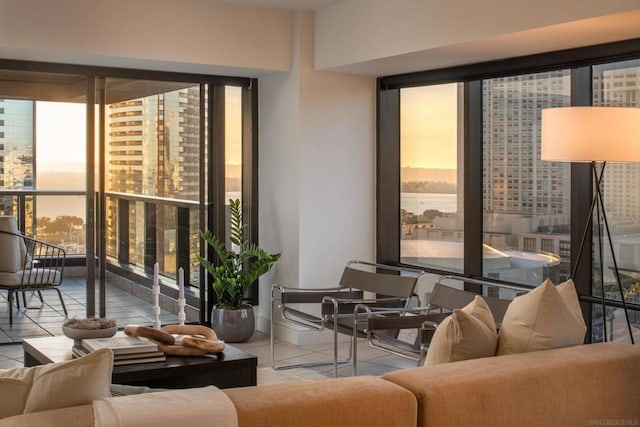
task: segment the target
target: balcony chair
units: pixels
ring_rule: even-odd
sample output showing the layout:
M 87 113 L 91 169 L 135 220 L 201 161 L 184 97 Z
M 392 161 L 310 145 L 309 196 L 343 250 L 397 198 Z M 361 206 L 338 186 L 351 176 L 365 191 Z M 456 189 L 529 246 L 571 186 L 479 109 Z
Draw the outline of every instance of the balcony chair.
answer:
M 14 293 L 22 292 L 24 306 L 27 308 L 26 291 L 36 291 L 42 304 L 44 303 L 41 291 L 49 289 L 55 290 L 58 294 L 65 316 L 69 315 L 58 287 L 62 281 L 65 258 L 65 251 L 59 247 L 25 236 L 18 231 L 15 217 L 0 216 L 0 289 L 8 291 L 9 318 L 11 326 L 13 322 L 13 309 Z M 15 298 L 16 307 L 20 309 L 19 297 Z
M 429 304 L 423 307 L 395 309 L 359 304 L 354 307 L 354 322 L 353 331 L 363 329 L 366 338 L 371 346 L 389 353 L 414 360 L 419 366 L 424 362 L 429 344 L 438 325 L 456 309 L 462 308 L 474 300 L 476 293 L 448 286 L 443 282 L 457 282 L 461 284 L 472 284 L 502 288 L 512 290 L 521 291 L 525 288 L 480 280 L 454 276 L 441 276 L 436 281 L 430 296 Z M 484 299 L 492 312 L 497 325 L 499 326 L 511 300 L 484 296 Z M 415 340 L 411 343 L 385 333 L 390 329 L 410 329 L 416 331 Z M 357 337 L 354 331 L 352 364 L 353 376 L 357 375 Z
M 373 304 L 378 307 L 395 308 L 407 307 L 410 300 L 414 295 L 414 290 L 422 271 L 360 261 L 350 261 L 346 266 L 337 287 L 317 289 L 284 287 L 276 284 L 272 285 L 271 300 L 272 307 L 271 318 L 271 335 L 270 339 L 271 365 L 273 369 L 281 369 L 327 365 L 332 364 L 334 368 L 334 375 L 337 376 L 338 364 L 347 363 L 351 360 L 352 346 L 349 344 L 349 356 L 344 360 L 338 360 L 338 333 L 347 334 L 352 340 L 354 307 L 358 304 Z M 307 363 L 291 365 L 277 365 L 275 357 L 275 322 L 278 312 L 283 320 L 319 332 L 325 329 L 333 330 L 333 360 L 314 363 Z M 359 337 L 364 337 L 364 331 L 357 331 Z

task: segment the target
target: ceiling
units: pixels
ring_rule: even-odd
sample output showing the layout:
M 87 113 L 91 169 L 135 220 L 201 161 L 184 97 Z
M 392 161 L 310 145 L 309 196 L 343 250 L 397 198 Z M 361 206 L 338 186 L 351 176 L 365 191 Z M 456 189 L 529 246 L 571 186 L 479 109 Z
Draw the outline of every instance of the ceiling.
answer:
M 381 76 L 414 72 L 479 63 L 593 45 L 640 38 L 640 8 L 629 11 L 559 24 L 499 35 L 442 46 L 437 46 L 430 49 L 418 50 L 399 55 L 383 57 L 366 61 L 332 67 L 331 71 L 345 72 Z
M 338 3 L 344 0 L 212 0 L 216 2 L 239 4 L 243 4 L 263 7 L 293 10 L 306 10 L 311 11 L 316 10 L 331 4 Z

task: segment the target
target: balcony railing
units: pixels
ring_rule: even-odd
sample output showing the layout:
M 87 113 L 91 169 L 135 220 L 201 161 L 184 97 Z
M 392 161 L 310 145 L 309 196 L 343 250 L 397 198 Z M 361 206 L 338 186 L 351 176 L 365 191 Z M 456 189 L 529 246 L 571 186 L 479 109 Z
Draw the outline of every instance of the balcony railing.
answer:
M 186 285 L 199 286 L 199 265 L 195 255 L 199 250 L 199 202 L 195 201 L 113 192 L 107 192 L 104 210 L 106 217 L 106 226 L 104 230 L 96 229 L 98 240 L 105 239 L 107 262 L 151 274 L 155 263 L 159 262 L 161 275 L 176 279 L 178 267 L 183 267 Z M 0 190 L 0 214 L 17 217 L 18 227 L 28 235 L 65 247 L 70 256 L 85 256 L 86 212 L 86 191 L 32 190 Z M 57 198 L 57 203 L 50 203 L 53 198 Z

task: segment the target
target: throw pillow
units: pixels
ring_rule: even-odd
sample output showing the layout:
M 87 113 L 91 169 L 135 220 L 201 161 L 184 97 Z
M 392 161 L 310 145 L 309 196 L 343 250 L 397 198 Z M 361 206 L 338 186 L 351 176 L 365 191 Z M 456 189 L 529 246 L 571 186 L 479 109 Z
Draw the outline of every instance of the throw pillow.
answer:
M 0 233 L 0 247 L 3 247 L 2 257 L 0 257 L 0 271 L 14 273 L 21 269 L 21 265 L 22 255 L 19 244 L 22 240 L 20 237 L 4 233 Z M 0 216 L 0 230 L 10 233 L 18 233 L 16 218 L 9 216 Z
M 570 279 L 556 286 L 556 288 L 563 299 L 572 315 L 576 318 L 577 322 L 584 325 L 585 333 L 586 331 L 586 327 L 580 306 L 576 289 L 573 281 L 574 280 Z
M 473 301 L 463 308 L 457 309 L 437 327 L 428 350 L 425 365 L 429 365 L 492 356 L 496 353 L 497 335 L 495 323 L 492 313 L 482 297 L 476 296 Z
M 557 287 L 547 279 L 543 284 L 528 293 L 515 298 L 509 306 L 503 320 L 498 338 L 497 355 L 527 352 L 582 344 L 586 330 L 586 326 L 580 310 L 576 292 L 572 281 L 568 281 Z
M 15 368 L 0 372 L 0 419 L 23 413 L 24 408 L 31 386 L 34 372 L 34 368 Z
M 35 371 L 31 388 L 24 409 L 25 413 L 89 404 L 95 400 L 111 396 L 110 388 L 113 365 L 113 354 L 111 349 L 100 349 L 80 358 L 65 362 L 45 365 L 34 367 Z

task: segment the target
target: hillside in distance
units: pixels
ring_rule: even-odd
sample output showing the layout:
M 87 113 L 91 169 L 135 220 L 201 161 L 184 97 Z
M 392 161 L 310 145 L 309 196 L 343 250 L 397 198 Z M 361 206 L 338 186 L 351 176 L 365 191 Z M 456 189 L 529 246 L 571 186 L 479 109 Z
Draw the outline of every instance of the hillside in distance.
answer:
M 457 170 L 453 169 L 439 169 L 427 168 L 401 167 L 401 180 L 403 183 L 408 182 L 440 182 L 455 185 L 457 182 Z

